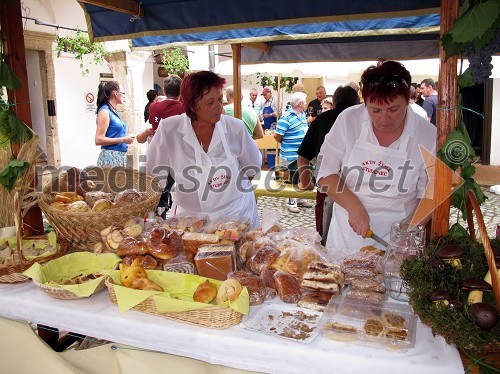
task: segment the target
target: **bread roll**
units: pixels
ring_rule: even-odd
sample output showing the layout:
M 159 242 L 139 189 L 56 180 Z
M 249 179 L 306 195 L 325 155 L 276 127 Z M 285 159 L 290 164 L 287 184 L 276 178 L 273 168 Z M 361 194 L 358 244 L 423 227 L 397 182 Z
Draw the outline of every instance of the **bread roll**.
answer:
M 116 207 L 121 207 L 133 204 L 139 202 L 145 198 L 144 194 L 139 192 L 134 189 L 130 189 L 118 193 L 115 197 L 113 201 Z
M 217 293 L 216 300 L 217 305 L 223 304 L 227 301 L 233 302 L 238 298 L 241 293 L 242 289 L 241 284 L 237 280 L 233 278 L 234 279 L 228 279 L 223 282 L 222 283 Z
M 143 240 L 139 240 L 133 237 L 127 236 L 122 239 L 120 243 L 116 252 L 117 256 L 123 257 L 133 255 L 145 255 L 149 253 L 149 250 L 147 245 Z
M 217 294 L 217 289 L 215 285 L 209 282 L 211 281 L 207 280 L 205 282 L 200 284 L 195 291 L 193 295 L 193 300 L 197 302 L 208 303 L 209 303 L 215 299 Z
M 127 265 L 131 265 L 136 258 L 140 259 L 139 260 L 139 265 L 143 268 L 147 270 L 154 270 L 157 268 L 158 264 L 157 260 L 153 257 L 150 255 L 139 256 L 133 255 L 129 255 L 131 256 L 127 256 L 122 259 L 122 263 L 126 264 Z
M 105 199 L 112 201 L 113 199 L 113 194 L 102 191 L 90 191 L 85 194 L 85 201 L 89 206 L 93 207 L 98 200 Z

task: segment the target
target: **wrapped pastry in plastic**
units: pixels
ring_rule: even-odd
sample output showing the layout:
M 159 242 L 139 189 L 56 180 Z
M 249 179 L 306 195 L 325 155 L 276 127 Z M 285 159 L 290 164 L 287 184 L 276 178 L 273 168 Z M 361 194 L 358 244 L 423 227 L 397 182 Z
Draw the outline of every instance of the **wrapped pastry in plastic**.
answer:
M 317 251 L 316 247 L 308 244 L 295 242 L 288 246 L 278 246 L 278 248 L 282 248 L 280 255 L 277 260 L 273 263 L 272 268 L 276 270 L 284 271 L 297 277 L 297 278 L 301 278 L 306 271 L 310 263 L 314 261 L 327 261 L 320 252 Z
M 364 291 L 368 291 L 380 293 L 385 293 L 386 289 L 384 284 L 379 280 L 381 278 L 373 277 L 352 277 L 351 280 L 352 289 Z
M 137 257 L 139 260 L 139 265 L 143 268 L 147 270 L 155 270 L 158 266 L 158 262 L 155 258 L 150 255 L 146 255 L 138 256 L 134 255 L 131 255 L 127 256 L 122 259 L 122 263 L 123 263 L 130 266 Z
M 149 249 L 149 253 L 159 260 L 167 260 L 176 256 L 182 249 L 182 240 L 181 238 L 182 232 L 165 229 L 161 227 L 155 227 L 144 232 L 141 236 L 145 239 Z
M 219 235 L 203 233 L 195 232 L 185 232 L 182 237 L 182 240 L 184 251 L 190 252 L 194 254 L 198 252 L 199 247 L 206 244 L 218 244 L 220 239 Z
M 163 225 L 166 228 L 175 230 L 179 230 L 193 233 L 202 231 L 208 221 L 208 215 L 204 214 L 199 214 L 195 215 L 184 213 L 179 213 L 166 221 Z
M 280 252 L 276 249 L 272 247 L 263 247 L 255 253 L 247 262 L 248 267 L 253 273 L 257 274 L 261 274 L 265 270 L 271 269 L 271 266 L 280 255 Z
M 222 217 L 218 219 L 210 222 L 206 227 L 204 231 L 210 234 L 214 234 L 218 235 L 222 239 L 226 239 L 235 242 L 241 239 L 243 235 L 248 229 L 251 223 L 250 220 L 236 217 Z
M 228 274 L 236 270 L 236 252 L 234 244 L 226 244 L 224 245 L 204 245 L 200 247 L 197 254 L 195 255 L 194 260 L 198 274 L 205 277 L 214 279 L 223 280 L 227 279 Z
M 277 295 L 277 291 L 276 286 L 274 280 L 274 276 L 275 270 L 267 269 L 268 270 L 264 270 L 261 274 L 261 277 L 264 283 L 266 291 L 265 299 L 266 301 L 274 299 Z
M 286 273 L 282 271 L 278 271 L 273 275 L 277 291 L 282 301 L 286 303 L 292 303 L 296 304 L 302 297 L 302 293 L 299 284 L 297 280 L 293 275 Z
M 228 274 L 228 279 L 231 278 L 236 279 L 242 286 L 247 288 L 249 296 L 250 305 L 258 305 L 263 303 L 266 296 L 266 288 L 263 280 L 259 276 L 241 271 L 235 271 L 235 272 Z
M 354 289 L 350 289 L 345 296 L 346 299 L 353 299 L 363 301 L 365 302 L 380 303 L 384 302 L 386 300 L 386 296 L 384 293 L 380 293 L 371 291 L 358 290 Z
M 175 257 L 165 261 L 164 264 L 164 270 L 167 271 L 188 274 L 197 274 L 196 267 L 194 261 L 194 254 L 186 251 L 182 251 Z

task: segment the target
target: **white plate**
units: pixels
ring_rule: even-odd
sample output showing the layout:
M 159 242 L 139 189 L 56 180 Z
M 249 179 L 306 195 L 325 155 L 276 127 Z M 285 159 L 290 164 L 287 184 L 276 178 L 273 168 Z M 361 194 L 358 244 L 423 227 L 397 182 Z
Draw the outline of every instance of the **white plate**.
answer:
M 323 314 L 324 313 L 291 305 L 287 305 L 282 303 L 274 304 L 263 304 L 255 314 L 242 324 L 243 328 L 292 340 L 302 343 L 309 343 L 317 337 L 319 333 L 318 325 Z

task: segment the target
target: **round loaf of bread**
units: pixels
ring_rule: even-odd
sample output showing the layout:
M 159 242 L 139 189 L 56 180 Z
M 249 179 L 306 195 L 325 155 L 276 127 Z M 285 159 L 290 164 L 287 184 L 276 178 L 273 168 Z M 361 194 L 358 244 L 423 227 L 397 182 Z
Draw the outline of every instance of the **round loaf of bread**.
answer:
M 175 231 L 168 230 L 160 227 L 158 227 L 150 230 L 145 233 L 147 245 L 148 245 L 149 253 L 156 258 L 162 260 L 168 260 L 177 256 L 182 247 L 182 243 L 181 236 Z

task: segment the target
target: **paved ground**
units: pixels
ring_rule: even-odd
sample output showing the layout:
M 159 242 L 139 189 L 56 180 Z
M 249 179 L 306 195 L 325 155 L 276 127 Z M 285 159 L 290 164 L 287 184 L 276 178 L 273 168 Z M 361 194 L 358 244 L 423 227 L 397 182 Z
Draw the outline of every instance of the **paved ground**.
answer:
M 284 206 L 284 198 L 260 197 L 258 200 L 258 207 L 259 215 L 262 219 L 262 212 L 265 207 L 281 213 L 280 225 L 285 228 L 298 227 L 315 227 L 314 208 L 308 208 L 300 207 L 300 213 L 290 213 Z M 490 237 L 494 237 L 497 225 L 500 225 L 500 196 L 489 192 L 488 187 L 482 187 L 488 198 L 481 208 L 486 226 Z M 452 208 L 450 216 L 450 223 L 454 223 L 457 222 L 458 216 L 458 210 Z M 460 219 L 459 222 L 466 227 L 466 221 Z

